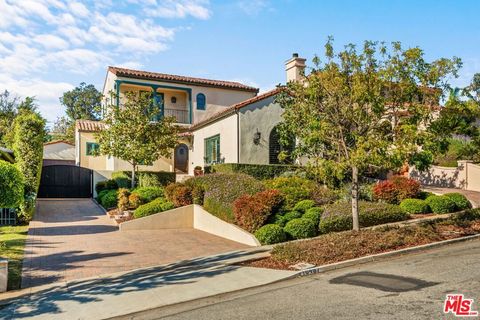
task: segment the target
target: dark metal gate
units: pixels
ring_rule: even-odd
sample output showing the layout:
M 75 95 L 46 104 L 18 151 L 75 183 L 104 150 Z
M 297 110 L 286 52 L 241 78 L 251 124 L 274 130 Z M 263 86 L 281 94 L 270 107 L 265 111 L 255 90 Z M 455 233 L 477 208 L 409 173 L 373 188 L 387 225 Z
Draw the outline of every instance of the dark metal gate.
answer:
M 38 196 L 40 198 L 88 198 L 92 196 L 92 180 L 93 172 L 89 169 L 76 166 L 66 165 L 55 165 L 51 166 L 46 166 L 42 168 L 42 172 L 40 186 Z

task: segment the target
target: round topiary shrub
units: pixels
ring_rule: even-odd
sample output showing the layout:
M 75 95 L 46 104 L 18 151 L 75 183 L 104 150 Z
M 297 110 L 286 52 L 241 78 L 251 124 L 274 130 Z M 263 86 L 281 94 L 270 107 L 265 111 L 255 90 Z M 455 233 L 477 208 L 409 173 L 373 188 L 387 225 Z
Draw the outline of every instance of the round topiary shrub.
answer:
M 117 206 L 117 190 L 108 190 L 101 198 L 101 204 L 105 209 L 109 209 Z
M 472 208 L 472 206 L 470 202 L 463 194 L 459 193 L 448 193 L 443 195 L 446 197 L 447 197 L 454 202 L 457 208 L 457 210 L 464 210 Z
M 294 219 L 297 219 L 302 217 L 302 213 L 298 211 L 291 211 L 283 215 L 283 218 L 285 222 L 286 223 Z
M 312 200 L 303 200 L 299 202 L 294 206 L 293 210 L 296 211 L 303 213 L 307 212 L 305 211 L 315 206 L 315 202 Z
M 254 235 L 260 242 L 263 245 L 273 244 L 285 241 L 286 239 L 286 235 L 283 229 L 279 225 L 275 224 L 267 224 L 257 230 Z
M 278 213 L 274 215 L 271 215 L 267 221 L 270 224 L 275 224 L 281 227 L 284 227 L 287 222 L 285 218 L 282 214 Z
M 424 201 L 426 200 L 416 199 L 405 199 L 400 203 L 400 207 L 405 213 L 412 214 L 422 214 L 429 213 L 430 209 L 429 205 Z
M 302 239 L 312 237 L 316 235 L 316 227 L 313 221 L 309 219 L 299 218 L 298 219 L 294 219 L 290 221 L 285 225 L 284 230 L 287 235 L 293 239 Z
M 303 218 L 312 220 L 314 223 L 317 227 L 320 221 L 321 215 L 323 211 L 323 209 L 319 207 L 315 207 L 308 209 L 302 217 Z
M 174 203 L 170 202 L 163 198 L 158 198 L 146 204 L 139 206 L 134 212 L 134 218 L 139 218 L 166 211 L 174 208 Z
M 456 205 L 454 201 L 452 201 L 449 197 L 443 196 L 439 196 L 435 195 L 429 197 L 425 200 L 431 209 L 433 213 L 439 214 L 446 213 L 454 212 L 456 209 Z

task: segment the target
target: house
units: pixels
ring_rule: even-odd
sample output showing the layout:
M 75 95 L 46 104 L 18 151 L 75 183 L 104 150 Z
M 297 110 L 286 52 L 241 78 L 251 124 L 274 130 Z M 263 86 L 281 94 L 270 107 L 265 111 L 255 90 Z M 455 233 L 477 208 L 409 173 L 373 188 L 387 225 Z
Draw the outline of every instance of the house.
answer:
M 184 128 L 171 158 L 160 158 L 151 165 L 139 166 L 140 171 L 172 171 L 193 175 L 194 167 L 220 163 L 235 163 L 268 164 L 278 163 L 278 155 L 281 150 L 277 126 L 281 121 L 282 109 L 274 99 L 282 89 L 279 88 L 260 94 L 259 89 L 236 82 L 197 78 L 113 67 L 108 67 L 103 92 L 105 99 L 104 108 L 112 104 L 121 107 L 126 91 L 146 91 L 151 93 L 159 108 L 159 115 L 164 116 L 175 116 L 178 125 Z M 100 172 L 107 177 L 109 172 L 131 169 L 130 165 L 122 160 L 112 157 L 92 155 L 98 146 L 95 140 L 95 133 L 105 127 L 101 121 L 78 120 L 76 124 L 75 137 L 75 157 L 77 165 Z M 287 81 L 296 81 L 301 79 L 306 60 L 295 54 L 286 63 L 286 71 Z
M 75 146 L 69 142 L 60 140 L 44 143 L 43 151 L 43 166 L 58 165 L 75 165 Z

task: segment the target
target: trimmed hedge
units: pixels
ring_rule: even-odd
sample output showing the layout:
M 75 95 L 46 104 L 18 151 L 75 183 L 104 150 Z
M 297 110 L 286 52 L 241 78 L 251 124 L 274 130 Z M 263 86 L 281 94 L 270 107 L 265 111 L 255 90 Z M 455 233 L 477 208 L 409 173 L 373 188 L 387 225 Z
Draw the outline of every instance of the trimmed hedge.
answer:
M 146 204 L 140 206 L 135 210 L 133 214 L 134 218 L 139 218 L 151 215 L 157 213 L 169 210 L 174 208 L 174 204 L 170 202 L 163 198 L 158 198 Z
M 401 221 L 408 219 L 408 214 L 403 212 L 399 206 L 383 203 L 370 203 L 372 202 L 359 201 L 359 222 L 361 227 L 367 227 L 387 223 Z M 351 230 L 353 226 L 351 208 L 351 203 L 341 202 L 326 207 L 320 221 L 319 228 L 320 233 L 336 232 L 348 230 Z
M 286 235 L 282 227 L 279 226 L 275 224 L 267 224 L 262 227 L 255 232 L 255 237 L 259 240 L 262 245 L 266 245 L 273 244 L 286 241 Z
M 287 211 L 293 209 L 296 204 L 300 201 L 305 200 L 311 200 L 313 191 L 319 186 L 314 181 L 303 178 L 293 176 L 291 177 L 280 177 L 270 180 L 266 180 L 265 184 L 267 188 L 272 189 L 279 190 L 285 197 L 285 202 L 284 206 Z
M 432 195 L 434 196 L 430 196 L 425 200 L 431 209 L 433 213 L 440 214 L 446 213 L 450 213 L 456 211 L 457 208 L 455 202 L 448 197 L 443 195 L 442 196 Z
M 205 167 L 205 173 L 240 173 L 247 174 L 256 178 L 260 180 L 272 179 L 281 175 L 286 172 L 298 170 L 301 167 L 290 165 L 283 165 L 281 164 L 271 165 L 243 164 L 231 163 L 226 163 L 222 164 L 217 164 L 210 166 Z
M 107 190 L 113 190 L 118 189 L 118 186 L 116 181 L 112 179 L 110 179 L 108 180 L 100 181 L 96 183 L 95 188 L 97 195 L 101 193 L 102 191 Z
M 175 172 L 171 172 L 161 171 L 157 172 L 153 171 L 137 171 L 136 174 L 137 187 L 163 187 L 175 182 L 176 180 L 176 176 Z M 131 171 L 118 171 L 113 174 L 120 175 L 126 177 L 131 181 Z
M 115 207 L 117 207 L 117 204 L 118 190 L 105 190 L 101 197 L 99 198 L 100 202 L 100 203 L 105 209 L 109 209 Z
M 299 218 L 298 219 L 294 219 L 290 221 L 285 225 L 284 230 L 289 237 L 293 239 L 302 239 L 312 237 L 316 235 L 316 227 L 313 221 L 309 219 Z
M 443 195 L 446 197 L 447 197 L 452 200 L 455 204 L 457 208 L 457 210 L 463 210 L 472 208 L 472 204 L 470 202 L 463 194 L 459 193 L 447 193 Z
M 308 219 L 312 220 L 315 224 L 315 226 L 318 226 L 320 221 L 323 210 L 322 208 L 318 207 L 312 207 L 314 208 L 309 208 L 302 216 L 302 218 Z
M 400 207 L 405 213 L 412 214 L 425 214 L 431 212 L 431 210 L 429 206 L 425 201 L 426 200 L 416 199 L 405 199 L 400 203 Z
M 143 203 L 147 203 L 152 201 L 157 198 L 162 197 L 164 196 L 164 192 L 163 188 L 159 187 L 152 186 L 150 187 L 141 187 L 135 188 L 132 192 L 132 194 L 136 194 L 141 199 L 139 200 Z
M 115 181 L 116 184 L 118 188 L 130 188 L 131 186 L 131 180 L 124 172 L 120 171 L 118 172 L 113 172 L 112 174 L 112 178 L 111 180 Z
M 16 166 L 0 159 L 0 208 L 14 208 L 18 207 L 22 203 L 24 195 L 24 191 L 23 176 Z

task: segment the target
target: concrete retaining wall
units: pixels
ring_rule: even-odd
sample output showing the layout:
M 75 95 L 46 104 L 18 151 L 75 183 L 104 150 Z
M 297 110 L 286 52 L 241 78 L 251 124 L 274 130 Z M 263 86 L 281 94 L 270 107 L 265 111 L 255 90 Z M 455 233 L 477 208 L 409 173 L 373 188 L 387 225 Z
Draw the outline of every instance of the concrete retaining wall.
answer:
M 1 292 L 5 292 L 7 291 L 8 277 L 8 260 L 0 260 L 0 294 Z
M 261 246 L 259 242 L 253 235 L 238 227 L 228 223 L 212 215 L 198 205 L 190 205 L 183 207 L 177 208 L 145 217 L 121 223 L 119 226 L 120 231 L 137 230 L 151 230 L 192 228 L 199 230 L 227 239 L 251 246 Z

